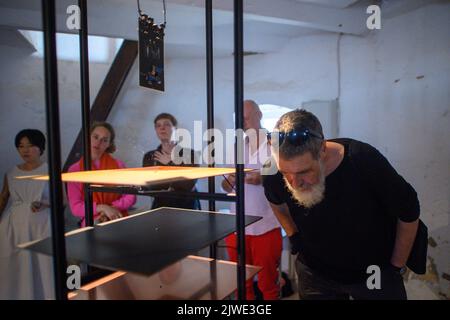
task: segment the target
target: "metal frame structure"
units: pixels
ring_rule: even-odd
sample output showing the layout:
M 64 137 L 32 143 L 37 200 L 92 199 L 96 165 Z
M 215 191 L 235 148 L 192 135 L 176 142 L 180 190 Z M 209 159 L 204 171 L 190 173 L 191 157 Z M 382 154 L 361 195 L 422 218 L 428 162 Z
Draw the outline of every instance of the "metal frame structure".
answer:
M 45 49 L 46 109 L 47 132 L 49 136 L 49 164 L 52 235 L 56 299 L 67 300 L 66 275 L 66 254 L 64 232 L 63 203 L 62 192 L 59 118 L 58 92 L 56 51 L 55 0 L 42 0 Z M 137 188 L 117 187 L 95 187 L 85 184 L 85 192 L 89 196 L 85 197 L 86 221 L 88 226 L 93 226 L 92 197 L 93 190 L 126 193 L 130 193 L 173 197 L 177 196 L 192 196 L 209 200 L 209 211 L 215 211 L 215 201 L 236 201 L 237 250 L 238 254 L 237 275 L 238 299 L 245 300 L 245 243 L 244 190 L 244 166 L 238 156 L 242 155 L 243 141 L 242 133 L 243 123 L 243 0 L 234 0 L 234 53 L 235 101 L 235 128 L 240 136 L 236 136 L 235 144 L 236 182 L 236 197 L 215 193 L 215 177 L 208 178 L 208 193 L 172 192 L 143 191 Z M 80 47 L 80 66 L 82 109 L 83 152 L 84 160 L 84 166 L 88 171 L 91 165 L 90 150 L 89 114 L 90 112 L 88 59 L 87 4 L 86 0 L 79 0 L 81 14 Z M 207 70 L 207 113 L 208 129 L 214 127 L 213 68 L 213 43 L 212 0 L 205 0 L 206 44 Z M 215 245 L 210 250 L 211 257 L 215 258 L 216 254 Z M 213 264 L 211 272 L 215 273 Z
M 63 199 L 61 175 L 61 166 L 59 108 L 57 69 L 56 44 L 56 33 L 55 4 L 54 0 L 42 0 L 44 40 L 45 78 L 46 116 L 46 124 L 48 139 L 48 160 L 49 164 L 51 217 L 52 245 L 54 255 L 53 260 L 55 284 L 55 298 L 59 300 L 67 300 L 66 271 L 67 267 L 64 228 L 63 203 Z
M 132 194 L 146 196 L 171 198 L 186 197 L 193 197 L 197 198 L 201 200 L 229 202 L 236 202 L 237 196 L 220 193 L 214 193 L 214 194 L 203 192 L 178 191 L 156 190 L 147 190 L 144 188 L 132 186 L 89 186 L 90 192 L 111 192 L 125 194 Z
M 235 154 L 236 176 L 236 193 L 237 197 L 236 206 L 237 245 L 238 263 L 238 272 L 237 276 L 238 288 L 238 300 L 246 300 L 245 279 L 245 239 L 244 210 L 245 206 L 244 199 L 244 166 L 241 158 L 243 154 L 243 143 L 244 139 L 243 134 L 243 61 L 243 0 L 234 0 L 234 63 L 235 115 L 235 127 L 237 134 L 235 138 Z
M 214 92 L 213 69 L 213 26 L 212 5 L 212 1 L 205 0 L 205 7 L 206 45 L 206 58 L 207 68 L 206 72 L 207 84 L 207 130 L 214 128 Z M 211 176 L 208 180 L 208 193 L 213 194 L 215 193 L 215 178 Z M 216 248 L 216 243 L 210 247 L 210 257 L 215 259 L 217 255 Z M 216 209 L 214 200 L 209 200 L 209 211 L 215 211 Z M 211 135 L 208 139 L 210 144 L 212 139 L 212 138 Z M 209 167 L 214 167 L 214 164 L 210 164 Z
M 86 0 L 79 0 L 79 5 L 81 14 L 79 35 L 80 51 L 80 77 L 82 106 L 82 122 L 83 144 L 83 162 L 85 170 L 91 170 L 91 153 L 85 151 L 90 150 L 90 114 L 89 69 L 88 44 L 87 4 Z M 88 184 L 84 184 L 85 204 L 85 216 L 86 226 L 94 226 L 93 213 L 93 196 Z

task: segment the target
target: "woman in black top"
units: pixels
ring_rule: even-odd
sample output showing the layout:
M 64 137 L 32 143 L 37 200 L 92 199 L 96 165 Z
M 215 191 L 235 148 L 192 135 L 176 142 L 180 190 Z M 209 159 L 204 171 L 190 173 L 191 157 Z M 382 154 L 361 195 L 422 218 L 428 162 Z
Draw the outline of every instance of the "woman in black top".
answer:
M 172 137 L 177 125 L 177 121 L 175 117 L 168 113 L 161 113 L 154 119 L 155 131 L 161 143 L 157 148 L 146 153 L 143 158 L 143 166 L 176 166 L 172 158 L 172 153 L 177 143 L 173 141 Z M 201 209 L 199 200 L 195 198 L 167 197 L 155 197 L 152 207 L 152 209 L 163 207 L 172 207 L 190 209 Z M 156 185 L 151 187 L 151 190 L 189 191 L 197 192 L 195 185 L 198 180 L 186 180 Z M 195 154 L 193 150 L 184 148 L 179 151 L 178 156 L 183 160 L 180 166 L 198 166 L 195 162 Z M 186 157 L 191 161 L 186 161 L 185 153 L 190 153 L 190 157 Z

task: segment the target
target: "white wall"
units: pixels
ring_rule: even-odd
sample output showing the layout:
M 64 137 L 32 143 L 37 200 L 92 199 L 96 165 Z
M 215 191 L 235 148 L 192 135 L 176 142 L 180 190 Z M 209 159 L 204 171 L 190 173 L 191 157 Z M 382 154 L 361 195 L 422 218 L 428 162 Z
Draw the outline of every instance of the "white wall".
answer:
M 130 165 L 140 165 L 144 153 L 158 145 L 153 127 L 153 118 L 161 112 L 172 112 L 178 119 L 180 127 L 193 130 L 193 121 L 198 120 L 206 122 L 206 68 L 204 59 L 174 59 L 165 62 L 165 93 L 140 87 L 138 83 L 138 66 L 136 62 L 109 118 L 118 131 L 126 134 L 118 134 L 119 155 L 128 161 Z M 337 35 L 324 34 L 319 36 L 292 39 L 278 54 L 257 55 L 245 57 L 245 97 L 264 103 L 271 103 L 289 107 L 300 107 L 303 102 L 316 99 L 325 100 L 337 99 Z M 215 113 L 216 127 L 220 129 L 234 128 L 233 116 L 234 108 L 234 89 L 233 58 L 216 59 L 214 63 Z
M 30 51 L 22 47 L 0 46 L 0 68 L 2 72 L 0 76 L 0 132 L 1 139 L 0 152 L 2 154 L 0 164 L 0 174 L 2 175 L 13 166 L 21 161 L 14 145 L 14 137 L 23 128 L 36 128 L 46 133 L 45 112 L 44 64 L 42 59 L 30 55 Z M 62 150 L 62 162 L 64 162 L 81 127 L 80 81 L 79 64 L 72 61 L 58 61 L 58 68 L 59 94 Z M 109 68 L 109 64 L 105 63 L 90 64 L 90 89 L 91 101 L 93 101 Z
M 442 275 L 450 273 L 449 227 L 448 223 L 449 205 L 450 157 L 447 139 L 449 135 L 449 100 L 450 77 L 449 8 L 448 4 L 428 6 L 391 20 L 384 20 L 382 30 L 373 32 L 365 37 L 342 36 L 340 46 L 337 35 L 323 34 L 293 39 L 277 53 L 245 57 L 245 97 L 254 99 L 261 103 L 270 103 L 291 107 L 297 107 L 310 100 L 328 101 L 338 99 L 340 108 L 339 135 L 359 139 L 374 145 L 388 158 L 398 171 L 416 188 L 420 199 L 423 219 L 430 228 L 430 235 L 437 245 L 429 249 L 429 273 L 424 277 L 410 276 L 409 285 L 416 283 L 418 290 L 411 290 L 411 298 L 439 298 L 441 293 L 450 296 L 448 282 Z M 161 93 L 137 87 L 137 65 L 110 119 L 124 135 L 119 134 L 119 155 L 132 165 L 140 165 L 142 154 L 157 145 L 153 131 L 152 119 L 160 112 L 170 112 L 177 116 L 181 127 L 192 129 L 194 119 L 206 121 L 205 64 L 203 59 L 177 59 L 166 62 L 166 93 Z M 233 61 L 231 57 L 227 59 L 217 59 L 214 64 L 215 86 L 215 104 L 216 128 L 223 129 L 233 127 Z M 129 142 L 129 147 L 124 149 L 122 141 Z M 206 183 L 200 183 L 201 189 L 206 190 Z M 337 54 L 339 45 L 341 53 Z M 219 208 L 227 205 L 219 204 Z
M 440 291 L 450 297 L 449 280 L 442 277 L 443 273 L 450 274 L 450 230 L 449 226 L 450 174 L 450 149 L 448 139 L 450 135 L 450 4 L 431 5 L 393 19 L 383 21 L 382 29 L 374 32 L 364 38 L 343 36 L 341 44 L 342 93 L 340 99 L 341 116 L 340 135 L 357 138 L 369 142 L 380 150 L 391 162 L 401 175 L 415 187 L 420 198 L 422 218 L 429 227 L 429 235 L 436 241 L 437 247 L 430 247 L 430 273 L 426 279 L 437 295 Z
M 179 119 L 179 126 L 193 131 L 194 120 L 202 121 L 205 130 L 206 124 L 206 68 L 204 59 L 175 59 L 166 61 L 166 89 L 164 93 L 139 87 L 138 82 L 138 63 L 136 62 L 113 109 L 109 119 L 116 128 L 118 150 L 115 155 L 125 161 L 128 166 L 140 166 L 143 154 L 147 151 L 156 147 L 158 142 L 154 133 L 153 122 L 154 117 L 161 112 L 171 112 Z M 261 103 L 273 103 L 289 107 L 297 107 L 307 100 L 332 100 L 337 98 L 337 36 L 332 34 L 322 34 L 291 40 L 279 53 L 245 57 L 245 83 L 246 97 L 256 100 Z M 13 145 L 13 139 L 18 130 L 27 127 L 34 127 L 45 131 L 45 108 L 43 60 L 29 56 L 29 52 L 15 48 L 4 47 L 1 54 L 1 65 L 4 71 L 0 79 L 2 109 L 8 115 L 0 119 L 2 140 L 11 144 L 2 144 L 1 148 L 7 155 L 2 161 L 0 170 L 5 171 L 19 161 Z M 63 162 L 69 151 L 81 125 L 79 77 L 78 62 L 59 61 L 58 65 L 59 69 L 62 154 Z M 233 57 L 222 59 L 216 59 L 214 64 L 215 90 L 215 126 L 220 129 L 234 128 L 233 114 L 234 110 L 234 90 Z M 107 64 L 90 64 L 91 102 L 109 68 Z M 206 182 L 200 182 L 199 187 L 206 191 Z
M 431 296 L 436 297 L 440 291 L 450 297 L 447 280 L 442 277 L 443 273 L 450 274 L 449 223 L 450 176 L 449 169 L 450 157 L 447 139 L 450 135 L 449 96 L 450 80 L 449 5 L 432 5 L 390 20 L 383 20 L 383 28 L 364 37 L 342 36 L 338 55 L 338 35 L 324 33 L 293 39 L 276 53 L 245 56 L 245 97 L 264 103 L 275 104 L 294 108 L 312 100 L 327 101 L 338 99 L 340 112 L 339 134 L 369 142 L 385 154 L 398 171 L 415 187 L 419 195 L 424 221 L 430 226 L 430 234 L 438 246 L 430 248 L 430 273 L 420 279 L 423 290 L 432 290 Z M 166 91 L 162 93 L 138 86 L 138 68 L 135 64 L 114 107 L 109 120 L 116 127 L 118 150 L 115 155 L 125 161 L 128 166 L 140 166 L 143 154 L 158 144 L 153 128 L 153 119 L 159 112 L 171 112 L 178 118 L 181 127 L 193 130 L 193 120 L 201 120 L 206 127 L 205 59 L 175 59 L 166 61 Z M 0 105 L 2 116 L 0 120 L 0 134 L 2 138 L 0 170 L 4 172 L 19 160 L 13 145 L 13 139 L 18 130 L 27 127 L 45 128 L 43 67 L 42 60 L 32 58 L 17 49 L 0 46 L 0 64 L 2 71 L 0 78 Z M 59 62 L 63 156 L 67 154 L 80 127 L 79 74 L 77 63 Z M 233 128 L 234 96 L 233 58 L 216 59 L 214 65 L 215 107 L 216 127 L 220 129 Z M 107 65 L 91 65 L 91 97 L 92 101 L 108 69 Z M 148 199 L 140 199 L 139 205 L 149 205 Z M 200 188 L 206 191 L 206 182 L 200 182 Z M 221 203 L 218 208 L 228 205 Z
M 138 63 L 136 62 L 110 116 L 110 120 L 116 128 L 118 150 L 115 154 L 130 166 L 141 166 L 143 154 L 156 147 L 159 143 L 154 132 L 153 121 L 156 115 L 162 112 L 169 112 L 176 116 L 179 122 L 179 126 L 193 132 L 194 120 L 203 121 L 203 129 L 206 130 L 206 65 L 204 59 L 173 59 L 165 62 L 165 93 L 139 87 L 138 82 Z M 293 39 L 283 47 L 279 53 L 273 54 L 246 56 L 244 65 L 245 97 L 261 103 L 271 103 L 288 107 L 300 107 L 303 102 L 311 100 L 333 100 L 337 98 L 338 91 L 337 84 L 337 35 L 325 34 Z M 215 116 L 215 127 L 223 131 L 234 128 L 233 114 L 234 110 L 234 76 L 233 57 L 214 60 Z M 202 180 L 197 184 L 201 190 L 207 191 L 207 182 Z M 137 206 L 150 203 L 142 199 Z M 218 178 L 216 190 L 220 190 L 220 178 Z M 227 207 L 229 205 L 221 203 L 218 208 Z

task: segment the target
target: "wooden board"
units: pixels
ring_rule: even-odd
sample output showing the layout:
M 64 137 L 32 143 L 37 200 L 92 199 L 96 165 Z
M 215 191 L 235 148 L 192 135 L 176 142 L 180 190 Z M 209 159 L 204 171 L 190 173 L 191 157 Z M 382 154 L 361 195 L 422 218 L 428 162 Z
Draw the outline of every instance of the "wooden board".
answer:
M 89 183 L 107 185 L 125 185 L 144 186 L 190 179 L 197 179 L 230 174 L 235 173 L 235 168 L 218 168 L 196 167 L 168 166 L 157 166 L 153 167 L 146 167 L 104 170 L 98 170 L 62 173 L 62 182 L 72 182 Z M 30 175 L 26 176 L 15 177 L 19 179 L 49 180 L 49 175 Z M 252 171 L 252 169 L 245 169 L 245 171 Z
M 119 271 L 90 283 L 73 292 L 69 293 L 69 299 L 74 300 L 189 300 L 221 300 L 227 298 L 236 290 L 237 264 L 232 262 L 201 257 L 191 255 L 165 268 L 152 276 L 147 276 Z M 246 279 L 251 279 L 262 269 L 258 266 L 246 265 Z

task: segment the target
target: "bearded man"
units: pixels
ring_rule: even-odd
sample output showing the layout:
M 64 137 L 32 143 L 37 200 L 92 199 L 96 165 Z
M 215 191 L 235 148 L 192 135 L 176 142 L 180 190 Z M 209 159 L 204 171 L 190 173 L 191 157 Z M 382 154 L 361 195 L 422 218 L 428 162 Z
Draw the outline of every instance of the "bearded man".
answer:
M 300 299 L 392 299 L 405 300 L 406 296 L 402 275 L 416 236 L 420 209 L 416 191 L 396 171 L 379 151 L 370 145 L 356 140 L 344 138 L 325 140 L 320 122 L 315 115 L 305 110 L 296 109 L 282 116 L 278 121 L 274 132 L 267 135 L 272 145 L 272 153 L 278 169 L 277 174 L 262 176 L 265 194 L 277 218 L 289 237 L 292 253 L 297 254 L 296 265 Z

